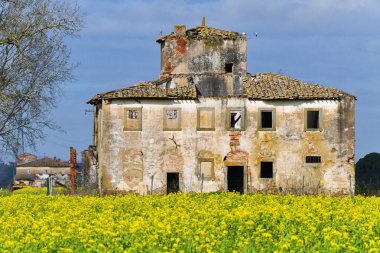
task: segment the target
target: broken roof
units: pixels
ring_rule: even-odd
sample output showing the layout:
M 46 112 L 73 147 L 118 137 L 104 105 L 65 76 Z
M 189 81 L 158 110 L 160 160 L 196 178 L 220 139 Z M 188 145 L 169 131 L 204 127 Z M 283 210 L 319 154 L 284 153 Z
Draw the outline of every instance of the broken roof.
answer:
M 258 74 L 247 74 L 243 79 L 243 85 L 242 94 L 237 96 L 253 99 L 274 100 L 297 99 L 301 100 L 328 99 L 336 100 L 346 96 L 355 97 L 347 93 L 335 88 L 330 88 L 323 85 L 304 82 L 293 78 L 278 74 L 270 73 L 262 73 Z M 194 85 L 192 78 L 188 78 L 188 85 L 174 88 L 167 88 L 168 84 L 172 81 L 172 78 L 165 78 L 167 79 L 145 82 L 141 82 L 132 86 L 98 94 L 87 102 L 94 105 L 103 99 L 143 98 L 174 99 L 196 99 L 202 96 L 196 88 L 202 86 L 202 81 Z M 215 93 L 213 97 L 219 97 Z
M 16 166 L 19 167 L 70 167 L 70 163 L 69 162 L 65 162 L 59 161 L 55 159 L 47 157 L 40 159 L 23 164 L 19 165 Z
M 237 32 L 224 30 L 210 27 L 206 26 L 196 26 L 198 27 L 191 28 L 186 30 L 185 33 L 186 38 L 191 39 L 206 39 L 212 37 L 218 37 L 222 39 L 231 39 L 233 40 L 243 36 Z M 156 41 L 160 43 L 160 42 L 165 41 L 166 38 L 177 35 L 173 31 L 172 33 L 159 37 Z

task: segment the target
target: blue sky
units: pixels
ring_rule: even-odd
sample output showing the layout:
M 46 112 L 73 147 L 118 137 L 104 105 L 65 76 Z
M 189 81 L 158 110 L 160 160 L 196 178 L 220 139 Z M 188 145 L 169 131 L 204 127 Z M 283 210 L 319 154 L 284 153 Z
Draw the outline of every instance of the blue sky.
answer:
M 188 28 L 200 25 L 202 16 L 206 16 L 206 25 L 213 27 L 248 33 L 248 72 L 253 73 L 267 72 L 280 73 L 305 81 L 314 82 L 341 89 L 357 96 L 356 111 L 356 160 L 370 152 L 380 152 L 380 106 L 380 86 L 376 74 L 380 69 L 380 1 L 372 0 L 313 0 L 309 1 L 293 0 L 286 1 L 266 0 L 183 1 L 173 0 L 161 1 L 81 0 L 77 1 L 83 13 L 86 24 L 79 37 L 68 41 L 72 54 L 72 61 L 81 63 L 75 72 L 76 80 L 65 85 L 63 95 L 52 113 L 52 117 L 65 132 L 48 131 L 46 141 L 38 144 L 36 151 L 28 150 L 39 155 L 55 156 L 68 161 L 70 146 L 74 146 L 79 152 L 87 148 L 92 142 L 92 114 L 85 115 L 85 110 L 93 108 L 85 102 L 100 92 L 131 85 L 139 81 L 156 79 L 159 73 L 159 46 L 155 41 L 161 31 L 165 34 L 171 32 L 174 24 L 185 24 Z M 258 37 L 253 36 L 258 32 Z

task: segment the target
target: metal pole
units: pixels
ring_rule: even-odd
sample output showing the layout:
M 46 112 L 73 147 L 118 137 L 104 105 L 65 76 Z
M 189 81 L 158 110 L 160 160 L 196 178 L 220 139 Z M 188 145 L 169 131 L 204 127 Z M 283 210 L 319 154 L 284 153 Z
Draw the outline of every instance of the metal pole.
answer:
M 50 181 L 49 186 L 50 186 L 49 191 L 50 189 L 50 194 L 48 195 L 52 195 L 53 191 L 53 179 L 50 175 L 49 177 Z
M 349 175 L 349 187 L 350 195 L 353 196 L 352 185 L 351 179 L 351 175 Z
M 250 179 L 250 194 L 252 194 L 252 175 L 253 174 L 249 173 Z
M 203 187 L 204 177 L 204 173 L 202 173 L 201 176 L 201 194 L 203 191 Z
M 152 196 L 153 192 L 153 187 L 154 175 L 152 175 L 151 178 L 151 189 L 150 193 Z
M 46 179 L 46 183 L 47 191 L 47 195 L 50 195 L 50 189 L 49 191 L 50 185 L 49 187 L 50 183 L 49 177 L 47 178 Z

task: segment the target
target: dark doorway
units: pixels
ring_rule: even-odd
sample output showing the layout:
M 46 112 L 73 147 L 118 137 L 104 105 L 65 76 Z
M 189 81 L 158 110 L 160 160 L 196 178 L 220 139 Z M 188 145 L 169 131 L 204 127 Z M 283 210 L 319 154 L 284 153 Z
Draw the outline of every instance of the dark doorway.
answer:
M 238 192 L 241 194 L 245 193 L 244 192 L 244 167 L 242 166 L 229 166 L 228 168 L 227 175 L 227 179 L 228 191 L 231 192 Z
M 180 192 L 179 191 L 179 173 L 167 173 L 167 194 L 172 193 Z

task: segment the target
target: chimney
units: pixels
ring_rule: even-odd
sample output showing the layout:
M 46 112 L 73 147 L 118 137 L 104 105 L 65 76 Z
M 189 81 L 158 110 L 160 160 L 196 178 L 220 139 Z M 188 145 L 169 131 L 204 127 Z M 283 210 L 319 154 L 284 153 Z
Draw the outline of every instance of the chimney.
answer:
M 205 22 L 206 23 L 205 17 L 203 17 L 202 20 L 201 26 L 204 27 L 206 26 Z
M 174 27 L 174 31 L 175 35 L 182 36 L 184 36 L 186 31 L 186 26 L 184 25 L 175 25 Z

